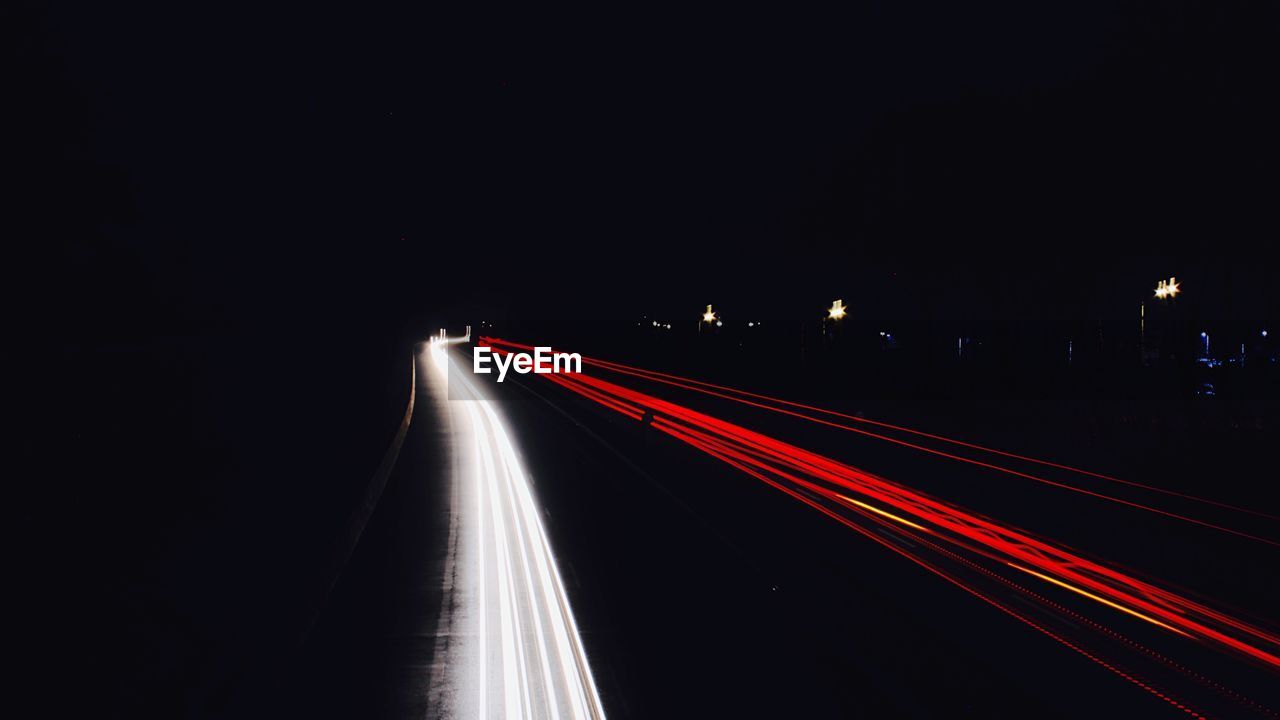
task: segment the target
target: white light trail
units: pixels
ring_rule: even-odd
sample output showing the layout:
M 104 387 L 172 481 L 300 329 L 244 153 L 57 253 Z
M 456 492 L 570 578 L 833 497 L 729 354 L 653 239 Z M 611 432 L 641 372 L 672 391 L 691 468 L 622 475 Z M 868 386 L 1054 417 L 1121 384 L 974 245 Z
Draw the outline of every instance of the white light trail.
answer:
M 461 566 L 471 576 L 461 580 L 462 596 L 452 605 L 454 617 L 449 620 L 451 643 L 446 661 L 436 664 L 447 668 L 450 705 L 431 714 L 440 717 L 573 718 L 588 720 L 604 719 L 602 704 L 531 487 L 503 418 L 481 389 L 467 375 L 467 367 L 453 362 L 448 348 L 458 341 L 442 339 L 428 343 L 429 384 L 453 433 L 454 469 L 461 499 L 455 508 L 462 530 Z

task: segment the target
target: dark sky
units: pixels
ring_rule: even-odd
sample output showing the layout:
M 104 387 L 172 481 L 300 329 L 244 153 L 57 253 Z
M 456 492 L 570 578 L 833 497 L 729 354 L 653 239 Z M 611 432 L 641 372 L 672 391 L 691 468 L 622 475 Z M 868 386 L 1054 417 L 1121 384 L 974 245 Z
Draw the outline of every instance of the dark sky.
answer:
M 603 296 L 690 305 L 710 295 L 735 302 L 831 295 L 893 272 L 1005 282 L 1028 272 L 1083 279 L 1086 288 L 1119 274 L 1137 298 L 1158 277 L 1208 266 L 1256 269 L 1257 244 L 1277 236 L 1270 200 L 1275 197 L 1274 7 L 1264 2 L 1121 2 L 1117 3 L 869 3 L 832 12 L 625 8 L 568 10 L 365 5 L 346 8 L 58 3 L 25 12 L 31 32 L 23 59 L 37 68 L 27 103 L 30 164 L 58 196 L 58 254 L 96 282 L 108 264 L 130 274 L 136 304 L 171 308 L 160 322 L 256 322 L 265 317 L 369 312 L 385 303 L 422 312 L 468 300 L 496 306 L 532 303 L 553 312 Z

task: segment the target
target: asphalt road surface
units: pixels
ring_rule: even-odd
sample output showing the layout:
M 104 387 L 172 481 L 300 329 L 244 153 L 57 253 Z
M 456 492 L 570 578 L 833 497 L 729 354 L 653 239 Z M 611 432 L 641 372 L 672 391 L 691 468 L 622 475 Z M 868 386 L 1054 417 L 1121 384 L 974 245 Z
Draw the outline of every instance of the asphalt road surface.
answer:
M 1270 717 L 1272 674 L 1045 583 L 1034 590 L 1074 614 L 1048 613 L 971 566 L 954 572 L 1032 624 L 1021 622 L 887 549 L 919 550 L 909 529 L 877 529 L 874 543 L 731 467 L 599 405 L 530 375 L 488 385 L 457 371 L 442 385 L 440 347 L 423 353 L 414 423 L 386 492 L 298 665 L 290 669 L 268 711 L 304 711 L 313 717 L 708 717 L 1184 717 L 1201 713 L 1178 705 L 1189 697 L 1216 717 Z M 1112 504 L 1098 508 L 1096 498 L 1020 482 L 868 439 L 804 430 L 788 440 L 835 454 L 997 517 L 1010 517 L 1090 550 L 1118 546 L 1121 561 L 1192 587 L 1215 586 L 1245 611 L 1267 612 L 1244 601 L 1274 593 L 1274 577 L 1265 570 L 1271 547 Z M 1126 665 L 1106 667 L 1088 657 L 1096 648 L 1078 643 L 1093 618 L 1123 639 L 1107 638 L 1103 650 L 1127 649 Z M 768 420 L 719 406 L 715 413 L 771 430 Z M 1136 667 L 1159 682 L 1144 693 L 1127 674 Z

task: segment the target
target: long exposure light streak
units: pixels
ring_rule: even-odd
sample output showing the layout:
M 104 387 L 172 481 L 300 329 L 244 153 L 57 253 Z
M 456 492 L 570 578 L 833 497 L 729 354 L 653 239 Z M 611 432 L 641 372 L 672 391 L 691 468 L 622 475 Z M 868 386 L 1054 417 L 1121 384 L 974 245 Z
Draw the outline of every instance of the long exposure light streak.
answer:
M 1275 671 L 1280 670 L 1280 637 L 1255 625 L 1099 561 L 1091 560 L 1069 548 L 824 456 L 663 399 L 589 375 L 549 375 L 543 377 L 579 395 L 632 418 L 648 418 L 652 427 L 760 480 L 921 565 L 1184 711 L 1201 716 L 1181 701 L 1110 660 L 1015 611 L 921 553 L 935 552 L 1044 606 L 1047 611 L 1079 621 L 1079 613 L 1013 582 L 1004 575 L 1011 569 L 1109 609 L 1185 640 L 1194 640 L 1249 659 Z M 862 526 L 865 521 L 880 524 L 921 544 L 919 549 L 902 548 Z M 1162 657 L 1151 649 L 1087 618 L 1087 625 L 1149 657 Z M 1203 677 L 1178 665 L 1169 664 L 1191 678 Z
M 861 526 L 810 497 L 736 461 L 730 456 L 717 452 L 714 446 L 699 441 L 671 427 L 663 431 L 702 450 L 753 477 L 759 479 L 896 554 L 906 559 L 1042 634 L 1174 707 L 1196 718 L 1203 720 L 1207 717 L 1133 674 L 1122 669 L 1023 614 L 961 579 L 955 574 L 897 545 L 867 528 Z
M 469 599 L 456 608 L 450 631 L 463 647 L 454 649 L 449 670 L 454 693 L 462 698 L 454 704 L 455 715 L 482 717 L 603 719 L 605 713 L 587 661 L 586 653 L 527 477 L 505 422 L 484 392 L 467 378 L 467 371 L 456 368 L 448 350 L 454 341 L 432 341 L 428 351 L 436 397 L 451 420 L 454 436 L 456 477 L 466 501 L 459 503 L 467 546 Z
M 945 451 L 808 414 L 815 413 L 851 422 L 899 432 L 997 456 L 1039 465 L 1221 509 L 1280 522 L 1279 516 L 1202 497 L 1114 477 L 1070 466 L 870 419 L 710 383 L 583 356 L 583 362 L 605 370 L 691 391 L 813 422 L 825 426 L 847 431 L 947 459 L 972 465 L 1204 527 L 1280 548 L 1280 541 L 1250 532 L 1143 503 L 1118 497 L 1060 480 L 1056 480 L 1009 467 Z M 494 338 L 483 338 L 484 342 L 500 347 L 526 348 L 530 346 Z
M 1186 636 L 1187 634 L 1167 624 L 1141 613 L 1052 577 L 1020 566 L 1014 563 L 1008 563 L 1009 566 L 1033 576 L 1110 607 L 1173 632 Z

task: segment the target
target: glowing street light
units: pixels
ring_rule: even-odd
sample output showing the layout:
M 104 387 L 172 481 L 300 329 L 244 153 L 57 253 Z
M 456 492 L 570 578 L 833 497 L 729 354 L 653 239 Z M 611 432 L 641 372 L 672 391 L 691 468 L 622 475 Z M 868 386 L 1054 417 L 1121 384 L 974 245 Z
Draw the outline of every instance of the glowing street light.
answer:
M 1171 276 L 1167 281 L 1160 280 L 1155 290 L 1155 297 L 1159 299 L 1171 298 L 1177 295 L 1180 291 L 1180 287 L 1175 278 Z
M 842 299 L 836 299 L 828 310 L 828 319 L 837 320 L 842 319 L 846 314 L 846 308 L 844 307 Z
M 709 324 L 716 321 L 717 317 L 712 308 L 711 304 L 706 305 L 706 310 L 702 316 L 702 321 Z

